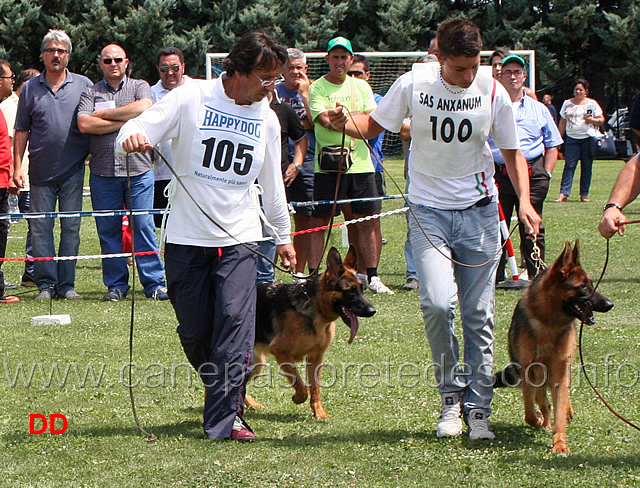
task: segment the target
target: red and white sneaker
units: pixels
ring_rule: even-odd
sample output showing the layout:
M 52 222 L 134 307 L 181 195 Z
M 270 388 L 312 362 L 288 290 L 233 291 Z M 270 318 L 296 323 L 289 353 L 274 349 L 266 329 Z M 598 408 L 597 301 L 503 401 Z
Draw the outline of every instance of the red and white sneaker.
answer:
M 253 442 L 256 440 L 256 436 L 252 430 L 248 425 L 241 417 L 237 415 L 234 421 L 230 439 L 240 442 Z

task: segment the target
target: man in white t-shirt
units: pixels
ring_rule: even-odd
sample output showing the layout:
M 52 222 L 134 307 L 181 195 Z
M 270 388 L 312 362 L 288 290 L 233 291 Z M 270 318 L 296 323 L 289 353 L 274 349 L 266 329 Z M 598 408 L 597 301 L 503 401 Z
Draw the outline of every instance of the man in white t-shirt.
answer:
M 181 178 L 171 202 L 172 208 L 167 221 L 165 261 L 169 296 L 179 323 L 178 332 L 186 356 L 200 375 L 207 391 L 204 409 L 204 431 L 208 438 L 251 442 L 255 436 L 242 417 L 246 384 L 252 363 L 256 306 L 256 242 L 263 239 L 257 178 L 264 191 L 261 196 L 264 214 L 275 230 L 276 251 L 285 267 L 296 266 L 295 254 L 290 237 L 290 224 L 281 169 L 280 125 L 276 114 L 269 106 L 267 95 L 282 78 L 281 73 L 288 53 L 266 33 L 250 32 L 238 39 L 223 63 L 224 72 L 216 80 L 193 80 L 189 85 L 176 88 L 138 117 L 125 124 L 118 135 L 117 146 L 119 153 L 142 152 L 150 149 L 160 141 L 171 139 L 176 173 Z
M 384 130 L 399 132 L 405 117 L 412 117 L 411 133 L 412 141 L 409 164 L 410 233 L 420 286 L 420 299 L 437 382 L 442 398 L 441 416 L 437 428 L 437 437 L 451 437 L 462 433 L 462 415 L 468 424 L 470 439 L 494 439 L 488 421 L 492 396 L 494 288 L 495 273 L 500 253 L 499 223 L 493 161 L 487 142 L 490 134 L 502 152 L 508 172 L 519 198 L 519 214 L 528 234 L 537 234 L 541 220 L 530 203 L 526 162 L 519 150 L 518 136 L 510 98 L 502 85 L 494 81 L 489 67 L 480 67 L 482 38 L 478 27 L 467 19 L 453 18 L 442 23 L 437 31 L 439 63 L 420 63 L 397 80 L 373 113 L 355 116 L 355 122 L 367 139 Z M 455 298 L 459 297 L 465 348 L 463 362 L 459 357 L 458 340 L 454 331 Z M 354 125 L 339 108 L 330 111 L 331 124 L 339 131 L 346 124 L 348 134 L 357 137 Z
M 153 103 L 157 102 L 173 89 L 188 83 L 193 79 L 186 75 L 183 51 L 175 47 L 163 47 L 157 53 L 157 66 L 159 77 L 158 82 L 151 87 Z M 167 185 L 172 178 L 172 174 L 169 168 L 161 158 L 155 157 L 153 168 L 155 180 L 154 187 L 154 208 L 167 208 L 168 200 L 164 193 Z M 158 149 L 169 164 L 173 165 L 170 141 L 163 141 L 158 144 Z M 155 214 L 154 221 L 157 228 L 161 226 L 163 214 Z

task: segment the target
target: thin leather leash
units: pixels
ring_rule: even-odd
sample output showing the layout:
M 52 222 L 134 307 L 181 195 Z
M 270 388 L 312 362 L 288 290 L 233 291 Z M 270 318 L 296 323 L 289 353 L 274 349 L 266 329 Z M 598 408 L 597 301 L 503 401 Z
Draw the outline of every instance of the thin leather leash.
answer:
M 363 135 L 352 114 L 346 106 L 343 106 L 350 118 L 356 130 L 369 149 L 372 155 L 383 169 L 385 175 L 389 177 L 393 184 L 401 195 L 409 212 L 412 216 L 421 232 L 433 248 L 446 259 L 457 265 L 470 268 L 479 268 L 491 263 L 494 259 L 502 254 L 507 241 L 506 238 L 494 256 L 482 263 L 476 264 L 471 264 L 463 263 L 446 254 L 432 241 L 427 233 L 420 223 L 404 191 L 401 189 L 396 181 L 386 168 L 378 156 L 373 150 L 368 141 Z M 518 226 L 516 224 L 511 229 L 508 237 L 510 238 Z
M 596 395 L 610 412 L 627 424 L 639 431 L 640 427 L 615 410 L 606 400 L 590 379 L 586 369 L 583 354 L 582 340 L 584 325 L 584 320 L 582 320 L 580 326 L 578 345 L 580 360 L 582 371 L 588 383 Z M 594 288 L 594 295 L 601 282 L 606 270 L 607 269 L 610 255 L 610 247 L 609 238 L 606 241 L 606 256 L 602 271 L 598 280 Z M 628 221 L 623 223 L 625 224 L 640 223 L 640 221 Z
M 149 443 L 157 440 L 156 436 L 144 429 L 139 420 L 135 403 L 135 398 L 133 388 L 132 370 L 133 368 L 133 335 L 134 333 L 136 292 L 137 265 L 135 252 L 136 248 L 135 241 L 135 222 L 133 214 L 132 194 L 129 159 L 129 155 L 127 153 L 126 162 L 128 197 L 127 205 L 129 212 L 129 224 L 131 231 L 132 261 L 133 261 L 132 272 L 131 301 L 130 326 L 129 335 L 129 351 L 128 386 L 132 413 L 137 427 Z
M 129 363 L 128 382 L 131 410 L 137 427 L 149 443 L 157 440 L 157 436 L 144 429 L 138 418 L 133 387 L 132 371 L 133 357 L 133 341 L 135 317 L 135 304 L 136 270 L 137 266 L 135 254 L 135 222 L 133 216 L 133 210 L 130 175 L 129 154 L 126 155 L 126 167 L 127 171 L 129 223 L 132 235 L 132 254 L 133 262 L 131 296 L 131 305 L 129 339 Z M 161 158 L 186 194 L 202 214 L 211 222 L 240 245 L 270 262 L 273 266 L 281 271 L 292 275 L 293 271 L 289 268 L 285 268 L 278 265 L 272 260 L 252 247 L 239 240 L 229 232 L 209 215 L 204 210 L 186 187 L 172 166 L 162 154 L 154 146 L 153 151 Z M 342 173 L 342 167 L 344 159 L 344 145 L 346 134 L 344 130 L 342 136 L 340 157 L 334 198 L 328 232 L 323 249 L 321 261 L 326 252 L 329 242 L 334 219 Z M 318 273 L 317 267 L 306 279 Z
M 291 268 L 285 268 L 281 266 L 262 253 L 238 239 L 212 218 L 201 206 L 185 186 L 182 180 L 173 167 L 155 146 L 152 150 L 156 153 L 169 169 L 177 182 L 197 208 L 207 219 L 228 236 L 236 241 L 240 245 L 244 247 L 248 250 L 269 262 L 277 269 L 292 276 L 294 272 Z M 339 186 L 341 179 L 345 148 L 344 144 L 346 135 L 344 130 L 342 136 L 340 159 L 337 176 L 336 187 L 332 207 L 331 218 L 320 261 L 322 262 L 328 247 L 335 215 L 339 191 Z M 305 279 L 311 277 L 317 273 L 317 268 L 312 274 L 302 276 L 298 275 L 297 278 Z

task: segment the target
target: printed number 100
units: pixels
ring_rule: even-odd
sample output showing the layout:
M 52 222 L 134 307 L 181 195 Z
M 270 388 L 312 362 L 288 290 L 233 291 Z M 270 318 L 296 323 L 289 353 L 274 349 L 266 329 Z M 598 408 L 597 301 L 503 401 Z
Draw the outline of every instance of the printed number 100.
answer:
M 446 143 L 451 143 L 456 135 L 459 142 L 464 142 L 470 138 L 472 134 L 472 125 L 470 120 L 464 118 L 461 122 L 456 132 L 455 121 L 449 117 L 444 118 L 438 128 L 438 116 L 431 116 L 430 119 L 432 131 L 432 139 L 437 142 L 438 138 L 438 132 L 442 141 Z

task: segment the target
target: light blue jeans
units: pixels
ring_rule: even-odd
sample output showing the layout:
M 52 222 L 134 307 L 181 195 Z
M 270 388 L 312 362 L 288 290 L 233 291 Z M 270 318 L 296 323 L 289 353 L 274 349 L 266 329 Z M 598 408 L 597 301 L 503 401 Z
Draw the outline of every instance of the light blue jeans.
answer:
M 129 193 L 127 177 L 104 177 L 90 173 L 91 197 L 94 210 L 120 210 L 129 205 Z M 140 281 L 144 288 L 144 292 L 147 297 L 151 296 L 156 289 L 167 286 L 164 279 L 164 266 L 159 254 L 135 256 Z M 122 252 L 122 216 L 114 217 L 96 217 L 96 225 L 101 245 L 101 249 L 104 254 L 117 254 Z M 154 221 L 152 215 L 133 216 L 133 236 L 135 244 L 135 252 L 159 251 Z M 129 289 L 129 273 L 125 258 L 106 258 L 102 259 L 103 273 L 103 282 L 109 290 L 118 289 L 126 295 Z M 153 209 L 154 187 L 154 172 L 150 170 L 142 174 L 131 177 L 131 204 L 133 209 Z
M 55 212 L 57 203 L 60 211 L 82 211 L 82 190 L 85 169 L 83 164 L 78 171 L 70 175 L 58 184 L 45 186 L 31 185 L 30 194 L 30 212 Z M 51 289 L 52 294 L 62 296 L 75 286 L 76 260 L 62 260 L 60 261 L 36 261 L 34 265 L 34 277 L 36 284 L 40 290 Z M 54 222 L 54 218 L 30 219 L 33 257 L 50 257 L 56 255 L 53 232 Z M 78 255 L 80 240 L 79 232 L 81 223 L 81 217 L 60 218 L 60 235 L 58 256 L 74 256 Z
M 420 300 L 424 318 L 426 333 L 431 349 L 436 380 L 441 394 L 456 392 L 461 396 L 465 415 L 473 408 L 485 409 L 489 414 L 493 390 L 492 386 L 494 309 L 494 290 L 496 269 L 500 258 L 499 219 L 496 201 L 484 207 L 473 207 L 463 210 L 441 210 L 419 205 L 411 205 L 416 218 L 410 216 L 410 232 L 412 248 L 420 285 Z M 455 305 L 459 297 L 464 343 L 464 359 L 460 363 L 459 342 L 454 329 Z M 470 267 L 452 262 L 449 258 L 470 265 L 487 264 L 477 267 Z

